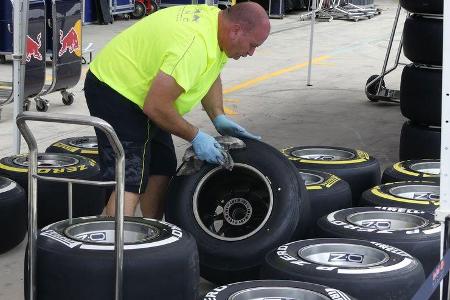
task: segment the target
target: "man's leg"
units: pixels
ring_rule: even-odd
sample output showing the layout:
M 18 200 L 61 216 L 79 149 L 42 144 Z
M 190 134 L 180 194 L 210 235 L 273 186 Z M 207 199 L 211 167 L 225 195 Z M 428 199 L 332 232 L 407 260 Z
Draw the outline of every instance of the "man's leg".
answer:
M 140 195 L 136 193 L 126 192 L 124 194 L 124 216 L 134 216 L 137 205 Z M 115 211 L 116 203 L 116 194 L 115 190 L 114 190 L 111 195 L 105 208 L 105 210 L 104 215 L 111 216 L 115 216 L 116 210 Z
M 145 192 L 140 199 L 140 205 L 143 216 L 149 218 L 162 219 L 164 210 L 166 194 L 170 179 L 174 175 L 176 171 L 177 162 L 173 143 L 171 135 L 160 129 L 157 129 L 151 143 L 150 148 L 149 177 Z
M 153 175 L 149 177 L 149 178 L 145 193 L 141 195 L 140 200 L 140 206 L 142 213 L 143 217 L 151 218 L 156 219 L 162 219 L 164 211 L 165 197 L 170 178 L 169 176 L 159 175 Z

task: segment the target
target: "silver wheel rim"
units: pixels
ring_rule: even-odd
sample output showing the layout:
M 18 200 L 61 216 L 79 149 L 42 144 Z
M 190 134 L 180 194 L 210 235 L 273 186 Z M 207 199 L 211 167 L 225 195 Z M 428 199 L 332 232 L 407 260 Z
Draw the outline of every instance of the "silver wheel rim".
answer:
M 228 300 L 325 300 L 329 298 L 316 292 L 308 290 L 298 288 L 290 287 L 257 287 L 243 290 L 235 293 L 228 298 Z
M 113 245 L 115 240 L 115 221 L 97 221 L 95 222 L 89 222 L 72 225 L 67 227 L 64 232 L 66 236 L 74 240 L 96 244 Z M 142 243 L 153 240 L 160 236 L 160 230 L 152 225 L 134 222 L 124 221 L 124 244 L 131 244 Z
M 71 140 L 68 144 L 72 146 L 73 146 L 86 149 L 98 149 L 97 137 L 83 137 L 83 138 L 79 138 Z
M 411 165 L 410 168 L 415 171 L 423 173 L 435 175 L 439 175 L 440 173 L 440 162 L 423 162 L 419 163 L 416 163 Z
M 382 212 L 373 211 L 369 212 L 365 212 L 355 213 L 347 216 L 347 221 L 352 224 L 367 228 L 375 229 L 380 230 L 391 230 L 395 231 L 408 230 L 412 230 L 422 228 L 428 225 L 429 221 L 422 217 L 410 214 L 394 212 Z
M 412 199 L 420 201 L 440 201 L 440 193 L 439 186 L 425 185 L 418 184 L 416 185 L 407 185 L 395 187 L 391 188 L 389 191 L 391 194 L 401 198 Z
M 324 182 L 324 178 L 321 176 L 305 172 L 299 172 L 302 178 L 305 182 L 306 187 L 307 186 L 312 185 L 316 185 L 320 184 Z
M 355 154 L 351 152 L 344 150 L 335 149 L 321 148 L 310 148 L 306 149 L 300 149 L 292 151 L 291 155 L 295 157 L 300 158 L 311 160 L 329 161 L 333 161 L 350 160 L 355 158 Z
M 63 155 L 59 154 L 39 154 L 37 158 L 38 160 L 38 167 L 66 167 L 73 166 L 79 164 L 79 160 L 77 158 Z M 13 160 L 14 164 L 19 165 L 24 167 L 28 167 L 29 163 L 28 162 L 28 156 L 20 156 Z
M 236 241 L 245 239 L 257 233 L 266 223 L 270 216 L 273 206 L 273 193 L 269 181 L 260 171 L 253 167 L 245 164 L 236 163 L 231 172 L 219 167 L 212 169 L 202 178 L 197 186 L 193 196 L 193 212 L 196 220 L 200 227 L 209 235 L 215 238 L 226 241 Z M 223 181 L 223 174 L 227 179 L 227 184 L 223 185 L 218 184 Z M 211 188 L 207 187 L 206 183 L 210 183 Z M 211 182 L 217 184 L 211 186 Z
M 321 265 L 329 266 L 359 268 L 365 268 L 380 265 L 387 261 L 389 257 L 387 253 L 376 248 L 355 244 L 325 243 L 323 243 L 325 244 L 310 245 L 303 248 L 298 251 L 298 255 L 304 260 Z

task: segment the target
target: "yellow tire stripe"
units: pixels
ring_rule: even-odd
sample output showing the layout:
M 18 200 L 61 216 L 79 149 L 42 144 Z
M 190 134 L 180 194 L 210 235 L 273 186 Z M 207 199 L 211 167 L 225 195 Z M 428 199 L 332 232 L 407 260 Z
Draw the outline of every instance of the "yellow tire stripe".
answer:
M 400 198 L 387 194 L 384 193 L 380 191 L 379 187 L 376 187 L 371 190 L 371 191 L 373 194 L 385 199 L 391 200 L 397 202 L 409 203 L 414 204 L 424 205 L 428 204 L 432 204 L 438 206 L 439 206 L 439 201 L 423 201 L 408 199 Z
M 2 169 L 15 172 L 27 173 L 28 172 L 28 168 L 19 168 L 6 165 L 5 165 L 1 163 L 0 164 L 0 169 Z
M 341 164 L 353 164 L 367 161 L 368 160 L 364 158 L 352 160 L 351 160 L 330 161 L 314 160 L 313 160 L 297 158 L 291 158 L 291 157 L 288 159 L 296 161 L 303 163 L 318 164 L 336 165 Z
M 98 150 L 81 150 L 81 152 L 79 153 L 86 154 L 91 154 L 98 155 Z
M 409 175 L 418 177 L 419 175 L 420 177 L 420 173 L 409 171 L 408 171 L 403 167 L 402 162 L 399 162 L 393 165 L 393 169 L 401 173 Z
M 324 189 L 319 185 L 309 185 L 311 186 L 306 186 L 306 189 L 309 190 L 319 190 Z

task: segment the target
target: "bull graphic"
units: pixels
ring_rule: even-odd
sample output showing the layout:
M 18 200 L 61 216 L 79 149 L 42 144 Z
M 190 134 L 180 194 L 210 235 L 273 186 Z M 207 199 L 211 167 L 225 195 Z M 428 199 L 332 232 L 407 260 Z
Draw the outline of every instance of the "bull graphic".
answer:
M 75 50 L 79 49 L 78 35 L 73 26 L 65 36 L 62 35 L 64 34 L 62 30 L 60 30 L 60 41 L 61 47 L 58 54 L 60 58 L 68 49 L 69 53 L 73 53 Z
M 28 35 L 27 34 L 26 49 L 26 62 L 30 62 L 30 61 L 32 57 L 40 61 L 43 59 L 41 52 L 40 54 L 41 42 L 41 33 L 39 33 L 36 38 L 37 42 L 34 40 Z

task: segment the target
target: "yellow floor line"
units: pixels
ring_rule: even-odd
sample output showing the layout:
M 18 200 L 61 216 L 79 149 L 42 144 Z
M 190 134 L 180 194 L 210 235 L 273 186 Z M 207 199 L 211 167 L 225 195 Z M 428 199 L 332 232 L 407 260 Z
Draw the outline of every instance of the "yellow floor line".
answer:
M 233 103 L 240 103 L 240 100 L 238 99 L 224 98 L 224 102 Z
M 232 109 L 226 106 L 224 106 L 224 111 L 226 115 L 238 115 L 239 113 Z
M 298 64 L 290 67 L 284 68 L 274 72 L 266 74 L 250 80 L 246 81 L 242 83 L 223 90 L 223 94 L 226 94 L 250 87 L 259 83 L 278 76 L 282 75 L 286 73 L 291 72 L 307 67 L 309 63 L 305 61 L 305 63 Z M 325 55 L 313 59 L 312 62 L 314 64 L 321 62 L 330 58 L 331 56 Z

